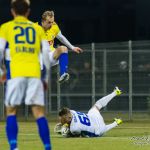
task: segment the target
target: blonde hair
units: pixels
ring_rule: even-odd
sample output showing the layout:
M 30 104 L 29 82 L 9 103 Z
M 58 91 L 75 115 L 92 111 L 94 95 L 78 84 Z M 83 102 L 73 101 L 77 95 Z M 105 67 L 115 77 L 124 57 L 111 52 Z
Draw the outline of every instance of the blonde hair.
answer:
M 54 17 L 54 11 L 48 11 L 50 10 L 46 11 L 42 14 L 42 22 L 44 19 L 45 21 L 47 16 Z

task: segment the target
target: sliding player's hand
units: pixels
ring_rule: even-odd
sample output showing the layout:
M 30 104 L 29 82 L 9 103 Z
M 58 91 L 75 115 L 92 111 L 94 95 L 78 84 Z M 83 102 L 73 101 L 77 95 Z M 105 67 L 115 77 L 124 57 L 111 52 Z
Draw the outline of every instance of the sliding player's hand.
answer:
M 83 52 L 83 50 L 82 49 L 78 47 L 74 47 L 73 50 L 74 52 L 78 53 L 78 54 Z
M 47 91 L 48 89 L 48 82 L 47 84 L 46 80 L 42 80 L 44 91 Z
M 0 67 L 0 84 L 3 84 L 6 80 L 6 70 L 3 66 L 1 69 Z

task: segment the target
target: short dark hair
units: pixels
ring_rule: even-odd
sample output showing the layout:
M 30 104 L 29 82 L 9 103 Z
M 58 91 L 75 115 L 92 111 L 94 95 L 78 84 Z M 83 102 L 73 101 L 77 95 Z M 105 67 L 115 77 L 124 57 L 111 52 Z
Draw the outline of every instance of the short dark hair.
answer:
M 11 3 L 11 7 L 15 12 L 16 14 L 21 15 L 25 15 L 30 7 L 30 0 L 12 0 Z
M 59 112 L 59 116 L 62 116 L 67 114 L 70 113 L 70 109 L 66 107 L 62 108 Z

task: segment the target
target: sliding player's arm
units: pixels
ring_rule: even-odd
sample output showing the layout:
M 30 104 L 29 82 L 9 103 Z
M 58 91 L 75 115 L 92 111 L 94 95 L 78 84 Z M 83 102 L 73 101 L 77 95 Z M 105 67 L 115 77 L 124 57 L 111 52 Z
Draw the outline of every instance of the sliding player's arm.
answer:
M 54 128 L 54 132 L 58 134 L 60 134 L 64 137 L 68 137 L 66 138 L 73 137 L 80 137 L 80 134 L 72 134 L 70 131 L 70 129 L 68 125 L 66 124 L 62 125 L 61 123 L 57 123 Z
M 4 67 L 3 65 L 2 67 L 2 61 L 4 57 L 4 52 L 6 45 L 7 42 L 6 39 L 5 35 L 6 36 L 5 30 L 5 26 L 3 24 L 2 27 L 0 29 L 0 83 L 3 83 L 3 79 L 5 75 L 6 71 Z
M 82 49 L 78 47 L 73 46 L 61 32 L 61 31 L 57 34 L 56 38 L 70 49 L 77 53 L 81 53 L 82 51 Z
M 4 57 L 4 52 L 6 44 L 6 40 L 5 39 L 0 37 L 0 63 L 1 63 Z
M 6 37 L 7 33 L 6 35 L 6 24 L 3 24 L 0 28 L 0 64 L 4 56 L 4 52 L 7 41 L 5 40 L 7 40 Z

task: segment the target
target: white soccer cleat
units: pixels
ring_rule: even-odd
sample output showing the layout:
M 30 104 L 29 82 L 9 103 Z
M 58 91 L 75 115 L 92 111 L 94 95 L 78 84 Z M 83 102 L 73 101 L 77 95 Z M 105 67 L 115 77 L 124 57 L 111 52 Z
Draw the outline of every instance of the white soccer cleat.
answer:
M 117 87 L 115 87 L 114 91 L 116 94 L 118 96 L 122 94 L 122 91 Z
M 70 76 L 68 73 L 65 73 L 61 75 L 58 81 L 60 83 L 61 83 L 65 82 L 69 80 Z

